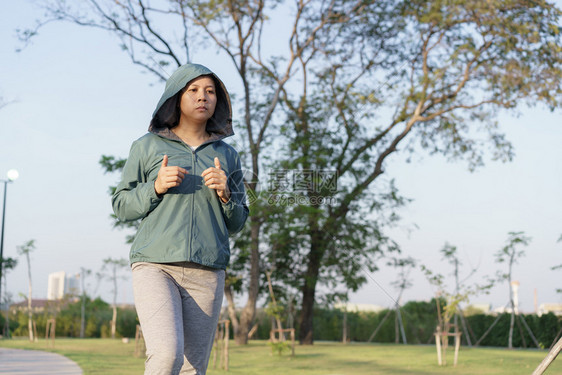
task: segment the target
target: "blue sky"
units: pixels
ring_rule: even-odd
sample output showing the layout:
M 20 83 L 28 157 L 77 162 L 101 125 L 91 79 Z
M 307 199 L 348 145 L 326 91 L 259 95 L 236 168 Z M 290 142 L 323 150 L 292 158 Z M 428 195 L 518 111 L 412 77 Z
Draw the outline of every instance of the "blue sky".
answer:
M 19 45 L 14 30 L 19 27 L 29 26 L 41 12 L 28 1 L 0 3 L 0 96 L 14 102 L 0 110 L 0 179 L 12 167 L 19 171 L 21 178 L 9 185 L 5 231 L 4 256 L 16 256 L 16 247 L 31 239 L 36 239 L 37 249 L 32 255 L 34 298 L 46 298 L 48 273 L 60 271 L 77 274 L 82 266 L 98 272 L 105 257 L 128 257 L 128 245 L 124 244 L 125 232 L 112 229 L 110 218 L 111 208 L 107 190 L 118 179 L 118 175 L 104 175 L 98 162 L 102 154 L 127 156 L 131 142 L 145 133 L 151 114 L 164 86 L 153 77 L 131 63 L 110 34 L 63 23 L 51 24 L 21 53 L 14 52 Z M 552 113 L 543 108 L 522 108 L 520 118 L 502 114 L 500 123 L 515 147 L 516 157 L 512 163 L 487 162 L 485 167 L 471 173 L 463 162 L 448 163 L 440 157 L 421 155 L 408 164 L 401 155 L 394 156 L 387 165 L 388 178 L 395 178 L 401 193 L 414 200 L 401 213 L 404 220 L 391 233 L 407 254 L 440 273 L 449 273 L 438 252 L 446 242 L 458 246 L 465 267 L 478 266 L 478 272 L 468 283 L 476 282 L 500 269 L 493 256 L 504 244 L 509 231 L 523 231 L 533 239 L 524 257 L 514 269 L 514 278 L 521 282 L 520 299 L 523 311 L 533 311 L 533 289 L 537 289 L 539 303 L 562 302 L 562 297 L 554 292 L 560 287 L 561 271 L 550 271 L 552 265 L 562 263 L 562 244 L 556 241 L 562 234 L 562 149 L 560 145 L 562 134 L 560 111 Z M 389 306 L 396 292 L 390 284 L 395 278 L 393 270 L 383 266 L 381 271 L 368 275 L 370 282 L 350 298 L 352 302 Z M 418 270 L 411 273 L 415 285 L 405 292 L 403 301 L 429 299 L 435 292 Z M 212 68 L 235 93 L 239 85 L 234 74 L 229 74 L 228 66 L 218 64 L 214 53 L 192 59 Z M 25 262 L 21 257 L 20 265 L 8 275 L 8 289 L 20 300 L 19 293 L 27 293 L 27 272 Z M 489 302 L 496 306 L 504 305 L 508 299 L 507 284 L 493 288 L 491 295 L 474 298 L 474 302 Z M 130 283 L 124 282 L 119 293 L 119 301 L 132 302 Z M 108 284 L 103 284 L 99 291 L 106 300 L 110 300 Z

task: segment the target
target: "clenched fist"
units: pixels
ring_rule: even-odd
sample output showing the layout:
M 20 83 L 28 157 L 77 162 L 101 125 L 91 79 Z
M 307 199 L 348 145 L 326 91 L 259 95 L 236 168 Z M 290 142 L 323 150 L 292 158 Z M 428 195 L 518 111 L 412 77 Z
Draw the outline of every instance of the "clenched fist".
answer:
M 164 154 L 163 160 L 156 179 L 154 185 L 155 192 L 159 195 L 165 194 L 170 188 L 176 187 L 180 185 L 184 178 L 187 173 L 187 170 L 178 166 L 168 166 L 168 156 Z
M 219 159 L 215 156 L 214 161 L 215 166 L 207 169 L 203 172 L 201 176 L 203 177 L 205 185 L 210 188 L 215 190 L 218 196 L 224 204 L 230 200 L 230 192 L 227 183 L 227 177 L 225 173 L 221 168 Z

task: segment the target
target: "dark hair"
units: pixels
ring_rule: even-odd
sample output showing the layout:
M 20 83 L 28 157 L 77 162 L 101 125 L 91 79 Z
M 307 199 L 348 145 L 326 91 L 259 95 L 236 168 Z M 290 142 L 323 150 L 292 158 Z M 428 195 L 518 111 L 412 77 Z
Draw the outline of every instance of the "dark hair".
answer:
M 165 101 L 151 120 L 150 125 L 151 128 L 167 128 L 171 129 L 175 127 L 179 124 L 181 113 L 180 105 L 182 96 L 191 82 L 190 80 L 183 89 Z M 212 78 L 215 85 L 215 92 L 219 91 L 219 83 L 214 75 L 203 75 L 195 78 L 206 76 Z M 225 100 L 222 96 L 217 94 L 217 103 L 221 100 Z

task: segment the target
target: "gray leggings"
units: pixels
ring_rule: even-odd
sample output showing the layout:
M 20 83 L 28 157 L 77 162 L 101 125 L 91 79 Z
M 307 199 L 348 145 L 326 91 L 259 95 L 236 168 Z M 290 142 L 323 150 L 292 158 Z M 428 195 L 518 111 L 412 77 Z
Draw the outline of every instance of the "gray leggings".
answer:
M 223 298 L 225 275 L 223 270 L 209 268 L 193 263 L 182 263 L 162 264 L 139 262 L 132 265 L 134 299 L 147 349 L 147 359 L 145 365 L 145 375 L 172 375 L 183 374 L 204 375 L 206 372 Z

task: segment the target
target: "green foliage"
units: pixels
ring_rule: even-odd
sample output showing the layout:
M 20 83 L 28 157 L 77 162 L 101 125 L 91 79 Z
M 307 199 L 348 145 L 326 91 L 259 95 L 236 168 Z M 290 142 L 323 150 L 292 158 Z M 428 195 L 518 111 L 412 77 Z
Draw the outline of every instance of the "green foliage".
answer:
M 285 352 L 287 352 L 291 350 L 291 345 L 289 341 L 277 341 L 275 342 L 268 342 L 268 345 L 271 346 L 273 352 L 280 356 Z
M 121 172 L 126 162 L 126 159 L 122 158 L 117 158 L 113 156 L 103 155 L 102 155 L 99 161 L 99 163 L 104 170 L 104 173 Z
M 271 302 L 270 301 L 264 311 L 270 317 L 278 319 L 282 319 L 282 315 L 284 311 L 284 307 L 282 306 L 276 305 Z
M 6 258 L 2 258 L 1 265 L 2 263 L 2 275 L 6 275 L 4 274 L 8 272 L 6 271 L 12 270 L 16 267 L 18 263 L 18 259 L 10 257 Z
M 48 319 L 56 319 L 56 337 L 71 337 L 78 338 L 80 334 L 81 316 L 81 301 L 73 299 L 66 299 L 59 301 L 52 301 L 48 303 L 45 309 L 41 312 L 34 314 L 34 319 L 36 324 L 39 337 L 43 337 L 46 331 Z M 110 329 L 110 322 L 112 318 L 112 310 L 110 305 L 99 298 L 93 300 L 86 298 L 86 317 L 85 338 L 106 338 L 111 336 Z M 134 337 L 136 332 L 136 327 L 138 323 L 136 312 L 134 308 L 118 308 L 117 331 L 117 337 Z M 26 308 L 15 312 L 10 312 L 11 329 L 14 336 L 22 336 L 27 335 L 28 329 Z M 1 317 L 0 321 L 4 321 Z
M 523 250 L 517 249 L 521 246 L 526 246 L 530 243 L 531 239 L 530 237 L 524 235 L 524 232 L 509 232 L 508 235 L 507 244 L 495 254 L 497 263 L 501 263 L 505 262 L 509 264 L 510 268 L 514 264 L 525 254 Z
M 18 254 L 23 255 L 29 256 L 30 253 L 35 250 L 35 240 L 29 240 L 22 245 L 17 247 Z
M 536 315 L 521 315 L 526 321 L 542 348 L 548 348 L 553 342 L 557 333 L 562 327 L 562 320 L 551 313 L 539 317 Z M 480 344 L 482 346 L 491 346 L 504 347 L 507 345 L 510 326 L 510 313 L 502 314 L 498 322 Z M 465 318 L 477 337 L 479 339 L 492 324 L 496 317 L 491 315 L 477 314 Z M 534 347 L 533 341 L 525 328 L 521 326 L 522 330 L 516 329 L 513 335 L 513 347 L 524 347 L 521 337 L 521 332 L 523 333 L 523 337 L 527 347 Z
M 120 173 L 122 170 L 126 162 L 126 158 L 118 158 L 114 156 L 102 155 L 99 161 L 100 166 L 101 166 L 105 173 Z M 110 217 L 112 220 L 114 228 L 134 230 L 132 231 L 136 232 L 141 221 L 139 220 L 123 222 L 118 220 L 115 214 L 111 214 Z M 135 234 L 128 234 L 126 237 L 126 243 L 132 243 L 134 239 Z M 112 196 L 116 190 L 116 186 L 110 186 L 108 190 L 110 196 Z
M 10 336 L 6 337 L 9 338 L 13 335 L 14 330 L 19 326 L 18 322 L 13 320 L 11 316 L 9 316 L 9 330 Z M 0 315 L 0 326 L 3 333 L 4 335 L 4 329 L 6 321 L 6 312 L 1 310 Z
M 402 306 L 401 311 L 408 343 L 417 344 L 428 344 L 434 342 L 434 332 L 438 323 L 436 305 L 436 300 L 429 301 L 411 301 Z M 366 342 L 389 310 L 383 310 L 378 312 L 347 312 L 347 335 L 352 341 L 361 342 Z M 332 341 L 342 341 L 343 311 L 317 308 L 315 312 L 314 328 L 315 340 Z M 539 316 L 533 314 L 522 315 L 540 344 L 544 348 L 549 348 L 562 326 L 562 319 L 550 313 Z M 499 321 L 479 345 L 483 346 L 506 347 L 509 330 L 510 314 L 502 314 Z M 464 317 L 474 335 L 470 337 L 473 344 L 481 337 L 496 319 L 495 315 L 476 314 Z M 380 329 L 375 338 L 374 342 L 385 343 L 395 343 L 395 313 L 391 310 L 391 314 Z M 513 347 L 524 347 L 518 330 L 513 337 Z M 522 325 L 523 334 L 527 347 L 534 346 L 531 337 Z M 463 341 L 467 343 L 463 333 Z M 446 302 L 440 299 L 442 305 Z

